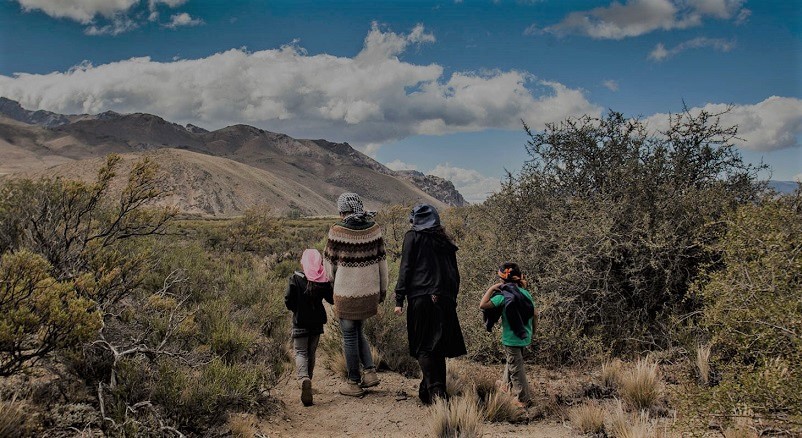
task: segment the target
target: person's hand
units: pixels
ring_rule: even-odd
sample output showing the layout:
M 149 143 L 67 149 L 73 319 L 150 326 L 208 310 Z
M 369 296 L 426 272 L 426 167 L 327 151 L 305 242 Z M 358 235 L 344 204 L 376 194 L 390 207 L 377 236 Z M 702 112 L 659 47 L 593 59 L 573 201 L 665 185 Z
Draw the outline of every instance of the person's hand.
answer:
M 397 305 L 394 309 L 394 311 L 395 315 L 399 315 L 400 316 L 403 312 L 403 307 L 399 307 Z

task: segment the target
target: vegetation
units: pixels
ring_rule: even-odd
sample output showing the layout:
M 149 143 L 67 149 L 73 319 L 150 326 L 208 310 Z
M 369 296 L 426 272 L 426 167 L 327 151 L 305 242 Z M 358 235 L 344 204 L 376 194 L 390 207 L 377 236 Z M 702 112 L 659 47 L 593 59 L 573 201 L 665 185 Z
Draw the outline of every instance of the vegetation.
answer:
M 458 310 L 469 352 L 466 358 L 448 363 L 450 401 L 438 400 L 428 414 L 435 436 L 477 436 L 484 421 L 518 422 L 542 415 L 570 419 L 577 431 L 623 437 L 660 435 L 668 423 L 680 432 L 705 430 L 712 425 L 727 436 L 767 432 L 790 435 L 802 433 L 802 352 L 802 186 L 792 197 L 769 194 L 755 177 L 760 168 L 744 164 L 730 142 L 737 130 L 719 125 L 717 114 L 684 112 L 673 117 L 666 132 L 651 133 L 644 122 L 612 112 L 601 118 L 571 119 L 530 135 L 528 161 L 486 203 L 441 212 L 446 229 L 460 248 L 458 259 L 462 279 Z M 260 417 L 271 415 L 278 406 L 269 391 L 289 368 L 289 319 L 281 301 L 284 288 L 304 247 L 322 247 L 329 219 L 271 218 L 263 207 L 231 220 L 177 219 L 175 210 L 152 207 L 160 196 L 158 167 L 147 159 L 134 165 L 124 187 L 111 187 L 120 159 L 110 156 L 93 184 L 53 179 L 3 181 L 0 185 L 0 376 L 0 430 L 19 435 L 94 429 L 113 436 L 254 435 Z M 524 355 L 528 364 L 565 373 L 568 365 L 594 371 L 587 380 L 565 378 L 559 393 L 537 390 L 538 414 L 527 417 L 495 383 L 503 356 L 497 333 L 486 332 L 477 305 L 502 260 L 514 260 L 523 266 L 542 317 L 533 344 Z M 405 319 L 395 316 L 390 295 L 365 326 L 379 367 L 417 377 L 418 365 L 407 353 Z M 409 206 L 391 206 L 376 218 L 384 228 L 392 286 L 395 280 Z M 322 363 L 340 375 L 345 370 L 338 329 L 332 320 L 321 343 Z

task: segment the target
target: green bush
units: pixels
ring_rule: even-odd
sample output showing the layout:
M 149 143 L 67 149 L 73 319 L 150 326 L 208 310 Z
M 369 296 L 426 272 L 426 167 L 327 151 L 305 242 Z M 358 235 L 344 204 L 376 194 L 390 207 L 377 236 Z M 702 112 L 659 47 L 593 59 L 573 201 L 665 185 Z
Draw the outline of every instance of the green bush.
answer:
M 702 389 L 708 396 L 707 402 L 693 408 L 701 413 L 731 416 L 739 412 L 796 425 L 802 424 L 802 348 L 802 211 L 802 187 L 794 195 L 767 199 L 761 203 L 745 205 L 726 217 L 727 230 L 722 240 L 713 247 L 722 255 L 711 273 L 699 279 L 696 284 L 704 305 L 704 312 L 700 324 L 710 338 L 712 367 L 716 371 L 718 384 L 710 389 Z

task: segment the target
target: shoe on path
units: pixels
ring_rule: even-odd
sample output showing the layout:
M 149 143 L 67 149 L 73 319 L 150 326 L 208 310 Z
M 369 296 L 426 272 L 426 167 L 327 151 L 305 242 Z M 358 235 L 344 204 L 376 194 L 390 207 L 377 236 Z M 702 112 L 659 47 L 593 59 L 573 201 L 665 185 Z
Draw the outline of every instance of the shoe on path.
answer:
M 356 397 L 360 397 L 364 395 L 364 390 L 360 387 L 358 383 L 350 381 L 345 381 L 339 388 L 339 393 L 343 395 Z
M 304 378 L 301 382 L 301 401 L 304 406 L 311 406 L 313 403 L 313 396 L 311 380 L 308 378 Z
M 359 385 L 362 388 L 366 388 L 373 387 L 379 385 L 380 381 L 374 368 L 366 370 Z

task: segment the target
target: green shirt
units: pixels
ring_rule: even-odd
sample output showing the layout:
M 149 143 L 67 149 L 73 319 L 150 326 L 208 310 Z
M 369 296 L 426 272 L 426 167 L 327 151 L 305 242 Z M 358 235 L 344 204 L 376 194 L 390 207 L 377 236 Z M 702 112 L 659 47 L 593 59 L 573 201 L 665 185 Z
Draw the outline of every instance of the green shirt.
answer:
M 533 317 L 530 317 L 525 326 L 526 334 L 525 340 L 520 338 L 511 330 L 506 314 L 506 309 L 502 313 L 502 344 L 506 346 L 518 347 L 527 346 L 531 343 L 533 328 Z M 498 293 L 489 300 L 496 307 L 503 305 L 504 297 Z M 525 289 L 519 287 L 520 292 L 535 305 L 530 293 Z

